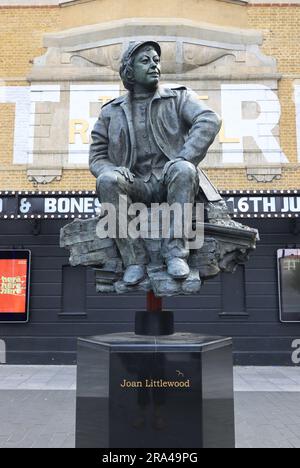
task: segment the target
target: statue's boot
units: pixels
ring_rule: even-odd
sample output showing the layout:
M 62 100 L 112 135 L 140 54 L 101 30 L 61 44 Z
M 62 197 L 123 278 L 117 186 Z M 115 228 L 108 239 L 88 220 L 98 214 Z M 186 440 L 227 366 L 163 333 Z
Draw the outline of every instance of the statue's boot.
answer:
M 124 274 L 123 280 L 126 285 L 129 286 L 134 286 L 138 284 L 144 280 L 146 276 L 146 269 L 145 265 L 130 265 L 126 270 Z
M 168 274 L 175 279 L 185 279 L 189 276 L 190 272 L 190 269 L 186 261 L 186 260 L 180 258 L 174 257 L 176 258 L 172 258 L 167 261 L 167 266 Z

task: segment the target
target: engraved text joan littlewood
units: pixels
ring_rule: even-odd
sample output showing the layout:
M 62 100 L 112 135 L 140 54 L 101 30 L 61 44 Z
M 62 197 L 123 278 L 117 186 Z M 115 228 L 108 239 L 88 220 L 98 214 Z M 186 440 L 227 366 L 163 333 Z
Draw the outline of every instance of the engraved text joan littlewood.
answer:
M 121 389 L 122 388 L 128 389 L 135 388 L 188 388 L 192 387 L 190 379 L 183 381 L 168 381 L 161 379 L 157 380 L 151 379 L 140 380 L 135 381 L 131 381 L 124 379 L 123 380 L 120 384 Z

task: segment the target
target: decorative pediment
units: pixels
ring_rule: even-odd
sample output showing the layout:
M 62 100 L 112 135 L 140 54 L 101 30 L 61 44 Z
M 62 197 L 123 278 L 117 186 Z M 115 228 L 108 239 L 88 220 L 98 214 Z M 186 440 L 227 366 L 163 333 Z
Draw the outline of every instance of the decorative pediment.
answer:
M 114 80 L 118 79 L 118 72 L 121 55 L 131 41 L 156 39 L 162 45 L 162 71 L 166 79 L 188 79 L 199 78 L 199 72 L 207 79 L 220 79 L 220 72 L 225 80 L 227 75 L 231 79 L 252 79 L 257 76 L 269 78 L 278 78 L 276 71 L 276 61 L 272 58 L 264 56 L 259 49 L 262 43 L 262 34 L 255 30 L 243 30 L 235 28 L 224 28 L 206 23 L 198 23 L 183 19 L 156 19 L 131 18 L 97 25 L 86 26 L 55 33 L 46 34 L 44 38 L 44 46 L 48 49 L 45 55 L 35 60 L 33 68 L 29 77 L 30 81 L 74 81 Z
M 51 33 L 44 36 L 45 54 L 35 60 L 29 77 L 31 110 L 30 120 L 31 124 L 30 133 L 32 137 L 29 150 L 28 178 L 35 183 L 48 183 L 60 177 L 63 169 L 87 167 L 91 132 L 103 104 L 119 96 L 123 91 L 119 75 L 119 65 L 122 54 L 132 41 L 156 39 L 162 47 L 162 82 L 169 84 L 183 84 L 195 90 L 201 100 L 207 101 L 208 105 L 223 117 L 224 126 L 202 165 L 215 168 L 226 165 L 243 165 L 255 168 L 246 175 L 259 182 L 268 181 L 280 176 L 278 169 L 286 160 L 278 141 L 278 124 L 280 120 L 280 107 L 277 94 L 279 76 L 275 59 L 260 52 L 263 39 L 261 32 L 245 29 L 229 28 L 177 18 L 159 19 L 132 18 Z M 267 171 L 269 163 L 276 166 L 276 171 Z M 248 122 L 249 134 L 243 122 Z

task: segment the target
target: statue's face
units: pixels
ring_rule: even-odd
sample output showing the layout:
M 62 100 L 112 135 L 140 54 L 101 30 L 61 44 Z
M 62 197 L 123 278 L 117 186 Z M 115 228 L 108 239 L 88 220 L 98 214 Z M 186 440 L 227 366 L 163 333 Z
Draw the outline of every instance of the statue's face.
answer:
M 149 90 L 153 90 L 157 88 L 159 82 L 161 71 L 160 58 L 156 51 L 153 47 L 148 46 L 137 51 L 134 60 L 133 69 L 134 67 L 134 78 L 135 84 L 139 87 L 144 88 Z

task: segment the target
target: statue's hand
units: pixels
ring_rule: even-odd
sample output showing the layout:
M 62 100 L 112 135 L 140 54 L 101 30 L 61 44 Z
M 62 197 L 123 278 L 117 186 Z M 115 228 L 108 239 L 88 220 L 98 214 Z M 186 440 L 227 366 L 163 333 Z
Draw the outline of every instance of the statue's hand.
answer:
M 123 176 L 124 176 L 126 180 L 127 180 L 131 183 L 135 182 L 134 181 L 135 176 L 128 168 L 124 167 L 118 167 L 118 168 L 114 170 L 118 172 Z

